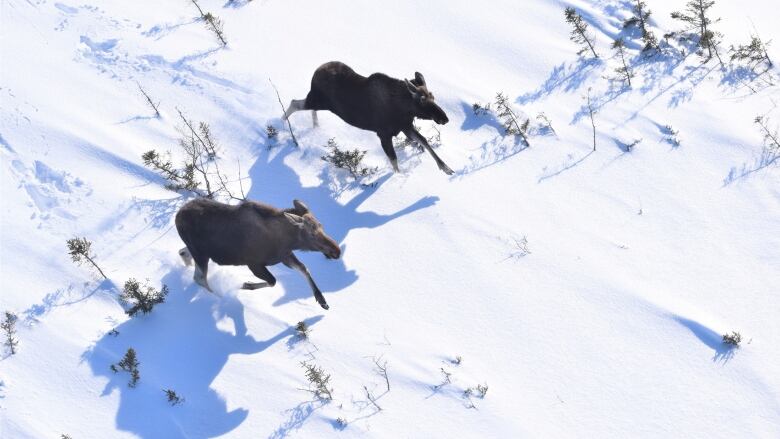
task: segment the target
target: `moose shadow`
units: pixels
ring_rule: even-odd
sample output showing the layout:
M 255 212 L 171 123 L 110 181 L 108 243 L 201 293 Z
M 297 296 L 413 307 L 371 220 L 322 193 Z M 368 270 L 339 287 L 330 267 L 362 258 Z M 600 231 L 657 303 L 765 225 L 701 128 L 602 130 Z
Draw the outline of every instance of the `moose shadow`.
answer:
M 297 153 L 297 149 L 285 145 L 269 150 L 265 147 L 248 172 L 253 184 L 246 198 L 269 204 L 279 208 L 292 207 L 292 199 L 299 199 L 305 203 L 314 215 L 323 225 L 325 232 L 341 246 L 343 256 L 347 251 L 343 243 L 349 232 L 354 229 L 365 228 L 376 228 L 404 215 L 435 205 L 440 199 L 436 196 L 425 196 L 412 204 L 392 214 L 380 214 L 370 211 L 359 211 L 360 206 L 378 190 L 393 174 L 387 174 L 379 178 L 369 187 L 361 188 L 360 192 L 344 204 L 339 203 L 337 195 L 332 188 L 326 170 L 320 174 L 320 185 L 303 188 L 298 173 L 283 161 L 291 154 Z M 347 268 L 343 259 L 329 260 L 319 253 L 297 252 L 297 256 L 308 267 L 321 290 L 326 294 L 343 289 L 353 284 L 359 278 L 354 271 Z M 275 307 L 295 300 L 311 298 L 310 288 L 303 277 L 293 271 L 282 268 L 277 271 L 273 267 L 274 275 L 287 285 L 285 294 L 274 303 Z
M 211 386 L 231 355 L 237 354 L 250 355 L 257 354 L 283 339 L 296 336 L 293 327 L 282 328 L 267 339 L 258 340 L 248 333 L 242 304 L 234 297 L 217 298 L 205 293 L 195 285 L 182 286 L 182 268 L 175 268 L 161 280 L 171 289 L 166 302 L 155 307 L 152 313 L 131 318 L 117 327 L 118 335 L 105 334 L 82 357 L 95 375 L 107 378 L 101 397 L 119 391 L 119 406 L 116 416 L 116 428 L 130 432 L 142 438 L 201 438 L 225 435 L 240 425 L 248 415 L 247 409 L 239 408 L 228 411 L 226 403 Z M 135 388 L 128 387 L 129 374 L 125 372 L 113 373 L 109 366 L 120 361 L 130 346 L 136 351 L 139 364 L 140 380 Z M 183 403 L 172 407 L 167 403 L 164 389 L 171 389 L 185 399 Z M 234 331 L 228 332 L 218 328 L 216 323 L 224 317 L 233 321 Z M 323 316 L 307 319 L 309 325 L 316 324 Z

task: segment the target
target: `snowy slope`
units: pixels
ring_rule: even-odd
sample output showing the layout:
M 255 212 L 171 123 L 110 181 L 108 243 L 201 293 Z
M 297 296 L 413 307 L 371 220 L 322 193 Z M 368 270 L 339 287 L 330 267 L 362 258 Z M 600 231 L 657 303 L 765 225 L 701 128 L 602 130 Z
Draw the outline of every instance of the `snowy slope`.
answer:
M 0 0 L 0 139 L 2 210 L 0 221 L 0 310 L 18 314 L 19 353 L 0 359 L 0 436 L 5 438 L 244 437 L 780 437 L 780 168 L 762 159 L 762 138 L 752 120 L 761 113 L 780 124 L 776 86 L 754 94 L 734 75 L 693 55 L 641 60 L 636 39 L 627 43 L 637 75 L 632 90 L 617 90 L 605 79 L 617 65 L 607 46 L 615 36 L 632 36 L 620 28 L 630 2 L 619 0 L 469 2 L 448 0 L 378 2 L 257 0 L 229 2 L 202 0 L 202 7 L 223 19 L 228 47 L 216 43 L 189 2 Z M 208 121 L 221 147 L 220 163 L 227 175 L 242 175 L 247 197 L 285 208 L 302 198 L 344 251 L 339 261 L 299 252 L 332 307 L 326 312 L 316 304 L 304 279 L 281 265 L 270 268 L 279 281 L 275 288 L 247 291 L 237 289 L 252 276 L 246 268 L 210 266 L 209 280 L 219 297 L 197 287 L 176 252 L 183 246 L 173 226 L 173 214 L 188 198 L 163 188 L 164 180 L 143 165 L 141 154 L 150 149 L 176 151 L 178 108 L 197 121 Z M 291 117 L 301 148 L 295 149 L 283 127 L 273 81 L 285 102 L 305 96 L 313 69 L 329 60 L 342 60 L 364 75 L 377 70 L 402 79 L 420 70 L 451 121 L 441 129 L 440 155 L 457 173 L 447 178 L 427 155 L 400 151 L 402 174 L 393 174 L 374 134 L 350 127 L 330 113 L 320 112 L 320 128 L 313 129 L 307 111 Z M 726 45 L 746 42 L 755 27 L 765 40 L 778 39 L 774 1 L 720 2 L 715 6 Z M 495 117 L 473 115 L 471 104 L 491 101 L 497 91 L 505 92 L 521 115 L 547 114 L 557 134 L 532 136 L 530 149 L 504 136 Z M 367 164 L 381 167 L 373 188 L 357 187 L 319 160 L 330 137 L 346 147 L 368 149 Z M 127 318 L 116 295 L 130 277 L 170 287 L 168 299 L 146 316 Z M 579 60 L 561 11 L 570 4 L 579 10 L 594 30 L 602 62 Z M 70 261 L 64 242 L 74 236 L 88 236 L 109 282 Z M 300 361 L 312 360 L 331 374 L 335 400 L 326 404 L 309 395 Z M 127 387 L 127 375 L 109 371 L 130 346 L 139 353 L 141 379 L 137 388 Z M 668 16 L 681 2 L 650 0 L 657 36 L 679 27 Z M 597 148 L 594 152 L 584 97 L 589 89 L 596 106 Z M 137 89 L 138 82 L 161 104 L 161 117 L 155 118 Z M 738 330 L 745 339 L 740 349 L 726 349 L 720 334 Z M 464 399 L 463 390 L 486 382 L 490 388 L 485 398 Z M 292 327 L 303 319 L 312 326 L 310 341 L 298 340 Z M 380 356 L 388 362 L 389 393 L 371 358 Z M 174 408 L 165 402 L 164 388 L 172 388 L 187 400 Z M 667 142 L 666 124 L 679 130 L 680 147 Z M 264 135 L 268 123 L 283 131 L 275 144 Z M 525 236 L 530 253 L 522 257 L 516 243 Z M 376 397 L 381 412 L 366 398 L 364 386 Z M 443 369 L 451 374 L 451 383 L 440 388 Z M 643 139 L 630 153 L 624 145 Z M 419 122 L 429 136 L 432 122 Z

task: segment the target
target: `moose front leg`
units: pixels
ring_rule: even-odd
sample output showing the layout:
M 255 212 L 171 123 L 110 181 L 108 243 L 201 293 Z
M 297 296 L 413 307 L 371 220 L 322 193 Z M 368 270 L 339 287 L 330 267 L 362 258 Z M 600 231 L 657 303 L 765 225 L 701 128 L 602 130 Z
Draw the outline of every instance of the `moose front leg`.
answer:
M 245 282 L 241 289 L 252 290 L 268 287 L 272 287 L 276 284 L 276 280 L 272 273 L 268 270 L 266 266 L 259 264 L 248 265 L 249 268 L 255 276 L 265 281 L 266 282 Z
M 439 169 L 446 173 L 447 175 L 451 175 L 455 172 L 445 164 L 439 157 L 431 147 L 428 143 L 426 139 L 417 131 L 413 127 L 403 131 L 406 136 L 412 140 L 423 146 L 432 156 L 436 162 Z
M 299 261 L 293 253 L 290 253 L 282 262 L 288 267 L 296 270 L 305 276 L 313 292 L 315 299 L 320 305 L 323 308 L 327 310 L 329 307 L 324 297 L 314 281 L 309 271 L 303 263 Z
M 399 172 L 396 153 L 392 141 L 392 136 L 382 135 L 378 135 L 380 139 L 381 143 L 383 149 L 390 161 L 395 172 Z

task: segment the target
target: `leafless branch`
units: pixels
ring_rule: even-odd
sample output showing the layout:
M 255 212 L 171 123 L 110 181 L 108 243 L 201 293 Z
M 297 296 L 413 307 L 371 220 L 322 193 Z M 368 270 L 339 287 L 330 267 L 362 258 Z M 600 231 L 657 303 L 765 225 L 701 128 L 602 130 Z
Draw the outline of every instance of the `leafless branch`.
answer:
M 296 147 L 300 147 L 296 137 L 295 137 L 289 118 L 286 121 L 287 126 L 291 136 L 293 142 Z M 276 93 L 279 104 L 283 114 L 284 114 L 285 110 L 284 106 L 281 99 L 277 88 L 269 77 L 269 81 L 274 89 Z

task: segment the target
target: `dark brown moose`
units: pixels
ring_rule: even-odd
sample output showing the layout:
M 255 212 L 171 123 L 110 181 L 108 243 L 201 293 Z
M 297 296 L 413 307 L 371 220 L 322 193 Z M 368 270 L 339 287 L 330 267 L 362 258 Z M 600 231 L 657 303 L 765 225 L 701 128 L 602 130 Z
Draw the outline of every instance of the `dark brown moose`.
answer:
M 294 112 L 302 110 L 312 110 L 313 124 L 317 126 L 316 110 L 329 110 L 349 124 L 358 128 L 375 132 L 379 138 L 383 149 L 396 172 L 398 171 L 397 157 L 393 147 L 392 138 L 402 132 L 411 140 L 421 145 L 432 155 L 440 170 L 449 175 L 454 173 L 438 156 L 425 139 L 414 127 L 413 122 L 415 118 L 432 120 L 439 124 L 446 124 L 449 120 L 446 114 L 434 101 L 434 96 L 428 89 L 423 75 L 417 71 L 413 80 L 401 80 L 390 77 L 382 73 L 375 73 L 367 77 L 358 74 L 348 66 L 340 62 L 334 61 L 322 65 L 313 74 L 310 91 L 304 100 L 293 100 L 282 118 L 286 120 Z
M 175 222 L 179 235 L 187 246 L 178 252 L 188 266 L 195 261 L 194 281 L 208 290 L 212 291 L 207 282 L 208 261 L 212 260 L 220 265 L 246 265 L 255 276 L 265 281 L 257 283 L 245 282 L 242 288 L 251 290 L 275 286 L 276 280 L 266 267 L 280 263 L 298 271 L 306 277 L 317 302 L 325 309 L 330 308 L 305 265 L 297 259 L 292 251 L 297 250 L 322 252 L 328 259 L 339 259 L 341 251 L 337 243 L 325 233 L 322 226 L 304 204 L 298 200 L 293 201 L 294 208 L 278 209 L 255 201 L 245 201 L 238 205 L 230 205 L 204 198 L 199 198 L 185 204 L 176 215 Z

